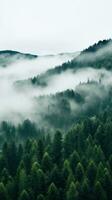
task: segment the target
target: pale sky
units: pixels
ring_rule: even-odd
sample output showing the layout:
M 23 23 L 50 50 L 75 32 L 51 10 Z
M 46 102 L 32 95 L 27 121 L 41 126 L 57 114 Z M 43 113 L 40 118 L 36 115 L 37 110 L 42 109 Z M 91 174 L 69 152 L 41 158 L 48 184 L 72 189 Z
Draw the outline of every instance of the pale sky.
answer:
M 90 45 L 99 40 L 112 37 L 112 0 L 0 0 L 0 50 L 7 49 L 16 50 L 24 52 L 28 52 L 38 54 L 44 54 L 64 52 L 73 52 L 78 51 Z

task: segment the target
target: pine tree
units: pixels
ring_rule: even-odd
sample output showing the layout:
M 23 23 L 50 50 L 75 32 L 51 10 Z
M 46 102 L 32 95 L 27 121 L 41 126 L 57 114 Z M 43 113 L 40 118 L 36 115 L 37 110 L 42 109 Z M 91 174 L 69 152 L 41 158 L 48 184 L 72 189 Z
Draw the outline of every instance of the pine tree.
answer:
M 42 160 L 42 167 L 45 172 L 50 172 L 50 171 L 52 168 L 52 163 L 51 158 L 47 152 L 45 152 Z
M 67 200 L 77 200 L 78 198 L 78 193 L 76 189 L 76 187 L 74 183 L 75 182 L 71 182 L 69 189 L 67 192 Z
M 18 186 L 20 194 L 24 189 L 26 189 L 27 180 L 27 176 L 25 170 L 26 169 L 21 169 L 19 173 L 18 180 Z
M 91 199 L 89 198 L 90 196 L 90 190 L 89 185 L 88 181 L 89 182 L 87 178 L 85 178 L 82 184 L 81 193 L 81 199 L 84 200 L 86 199 L 87 200 Z
M 51 182 L 52 182 L 57 186 L 55 187 L 60 187 L 62 183 L 62 179 L 61 172 L 58 166 L 56 165 L 55 165 L 51 173 Z
M 37 200 L 45 200 L 44 195 L 41 194 L 37 196 Z
M 9 174 L 7 169 L 5 167 L 2 171 L 1 176 L 1 181 L 2 181 L 4 185 L 6 185 L 9 179 Z
M 38 193 L 39 193 L 43 194 L 45 191 L 45 176 L 42 170 L 43 169 L 38 169 L 37 174 L 37 189 Z
M 66 183 L 68 179 L 69 175 L 71 172 L 70 164 L 68 160 L 65 160 L 64 163 L 62 171 L 62 177 L 63 183 L 62 187 L 65 187 L 66 185 Z
M 10 177 L 10 178 L 7 183 L 6 186 L 6 190 L 8 194 L 9 199 L 8 197 L 8 199 L 14 200 L 17 199 L 17 194 L 18 188 L 17 184 L 16 184 L 14 179 Z
M 0 200 L 8 200 L 6 189 L 3 183 L 1 181 L 0 186 Z
M 20 195 L 19 200 L 30 200 L 30 198 L 28 192 L 25 190 L 23 190 Z
M 74 151 L 71 156 L 70 159 L 70 165 L 73 172 L 75 174 L 76 167 L 79 162 L 80 162 L 80 158 L 78 153 L 75 151 Z
M 104 191 L 102 186 L 100 182 L 98 180 L 95 185 L 95 190 L 94 188 L 95 192 L 95 200 L 101 200 L 99 199 L 103 200 L 107 200 L 107 197 L 105 191 Z
M 23 158 L 25 169 L 27 175 L 30 173 L 32 164 L 32 155 L 29 153 L 25 153 L 24 157 Z
M 97 171 L 96 166 L 94 162 L 95 161 L 90 161 L 87 168 L 87 176 L 89 180 L 90 185 L 93 185 L 95 180 Z
M 47 198 L 49 200 L 59 200 L 59 194 L 57 188 L 54 183 L 51 183 L 51 184 L 48 189 L 48 193 Z
M 41 163 L 43 157 L 44 151 L 44 145 L 42 140 L 40 139 L 39 139 L 37 147 L 37 158 L 39 163 Z
M 54 137 L 53 143 L 52 146 L 52 154 L 53 162 L 57 164 L 58 165 L 60 165 L 62 160 L 62 135 L 60 131 L 57 131 Z
M 84 170 L 82 164 L 79 162 L 76 167 L 75 174 L 76 179 L 80 182 L 83 180 L 84 174 Z
M 104 190 L 107 192 L 107 199 L 110 200 L 111 200 L 111 196 L 112 182 L 112 178 L 107 168 L 106 168 L 104 172 L 103 183 L 102 182 Z
M 11 175 L 14 176 L 16 173 L 18 161 L 17 158 L 17 148 L 15 144 L 15 142 L 11 142 L 8 147 L 7 158 L 6 156 L 7 161 L 8 169 Z M 13 166 L 12 164 L 13 162 Z
M 34 193 L 34 195 L 35 197 L 41 193 L 42 195 L 44 193 L 45 189 L 45 176 L 42 170 L 40 169 L 39 168 L 38 164 L 36 163 L 34 163 L 31 170 L 31 186 Z
M 31 184 L 30 182 L 31 186 L 31 187 L 35 197 L 36 197 L 38 193 L 37 188 L 37 183 L 38 179 L 37 181 L 38 177 L 37 172 L 39 168 L 39 166 L 37 162 L 36 162 L 34 163 L 33 164 L 31 170 Z
M 97 167 L 97 171 L 96 180 L 98 180 L 102 185 L 104 174 L 104 167 L 102 163 L 101 161 Z

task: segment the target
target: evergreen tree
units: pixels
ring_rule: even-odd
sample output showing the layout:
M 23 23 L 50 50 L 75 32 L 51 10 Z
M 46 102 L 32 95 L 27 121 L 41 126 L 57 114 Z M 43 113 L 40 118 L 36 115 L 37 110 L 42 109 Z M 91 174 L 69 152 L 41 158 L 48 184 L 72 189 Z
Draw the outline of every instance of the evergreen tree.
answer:
M 103 187 L 107 194 L 107 199 L 110 200 L 111 200 L 111 194 L 112 182 L 112 178 L 108 170 L 109 169 L 105 169 L 104 173 L 103 184 L 102 182 L 103 186 Z
M 107 197 L 105 191 L 104 191 L 102 186 L 100 182 L 97 181 L 95 185 L 95 200 L 99 200 L 99 199 L 103 200 L 107 200 Z
M 69 175 L 71 172 L 70 164 L 68 160 L 66 160 L 65 159 L 64 164 L 62 171 L 62 180 L 63 182 L 62 187 L 65 187 L 68 179 Z
M 75 151 L 74 151 L 70 157 L 70 165 L 73 172 L 75 174 L 76 167 L 79 162 L 80 162 L 80 158 L 78 153 Z
M 52 148 L 52 152 L 53 162 L 57 164 L 58 165 L 60 165 L 62 161 L 62 135 L 60 131 L 57 131 L 54 137 Z
M 3 183 L 1 181 L 0 186 L 0 199 L 3 200 L 8 200 L 6 189 Z
M 62 183 L 62 178 L 60 168 L 59 170 L 58 166 L 55 165 L 51 173 L 51 182 L 52 182 L 57 186 L 55 187 L 60 187 Z
M 84 200 L 86 199 L 87 200 L 91 199 L 90 198 L 90 193 L 89 182 L 87 178 L 85 178 L 82 184 L 81 195 L 81 199 Z
M 94 161 L 90 161 L 87 168 L 87 176 L 89 180 L 90 185 L 93 185 L 95 180 L 97 171 Z
M 71 182 L 69 189 L 67 192 L 67 200 L 77 200 L 78 198 L 78 193 L 76 189 L 76 187 L 74 183 L 75 182 Z
M 43 169 L 38 169 L 37 172 L 37 189 L 38 193 L 39 193 L 43 194 L 45 191 L 45 176 L 42 170 Z
M 44 195 L 40 194 L 39 196 L 38 194 L 37 200 L 45 200 Z
M 41 162 L 43 157 L 44 151 L 44 145 L 42 140 L 40 139 L 39 139 L 37 147 L 37 158 L 39 162 L 40 164 Z
M 18 161 L 17 158 L 17 149 L 15 143 L 16 142 L 11 142 L 8 147 L 7 154 L 6 158 L 7 160 L 8 169 L 11 175 L 14 176 L 16 173 Z
M 24 164 L 25 168 L 26 174 L 29 174 L 31 170 L 32 162 L 32 157 L 30 153 L 25 153 L 23 159 Z
M 59 200 L 59 195 L 58 190 L 54 183 L 51 183 L 51 184 L 48 189 L 48 193 L 47 198 L 49 200 Z
M 42 167 L 45 172 L 50 172 L 50 171 L 52 168 L 52 162 L 51 158 L 47 152 L 45 152 L 43 156 L 42 163 Z
M 25 170 L 26 169 L 22 169 L 19 171 L 18 180 L 18 186 L 20 194 L 23 190 L 27 189 L 26 188 L 27 180 L 27 176 Z
M 97 180 L 102 184 L 104 176 L 104 167 L 102 163 L 101 161 L 97 167 L 97 171 L 96 180 Z
M 25 190 L 23 190 L 20 195 L 19 200 L 30 200 L 30 198 L 28 192 Z
M 79 162 L 76 167 L 75 174 L 76 179 L 81 182 L 83 180 L 84 176 L 84 170 L 82 164 Z

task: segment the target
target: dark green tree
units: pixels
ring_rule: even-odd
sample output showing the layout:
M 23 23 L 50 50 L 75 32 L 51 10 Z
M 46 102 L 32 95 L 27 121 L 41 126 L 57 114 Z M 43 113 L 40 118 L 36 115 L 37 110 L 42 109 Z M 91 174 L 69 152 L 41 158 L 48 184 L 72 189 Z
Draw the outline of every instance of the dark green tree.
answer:
M 39 196 L 38 194 L 37 200 L 45 200 L 45 199 L 44 195 L 40 194 Z
M 8 200 L 8 198 L 7 194 L 6 189 L 3 183 L 1 181 L 0 186 L 0 199 L 3 200 Z
M 37 158 L 39 162 L 40 163 L 41 163 L 44 153 L 44 145 L 42 140 L 40 139 L 39 139 L 37 147 Z
M 70 157 L 70 165 L 73 172 L 75 174 L 76 167 L 79 162 L 80 162 L 80 158 L 78 153 L 75 151 L 74 151 Z
M 60 165 L 62 161 L 62 135 L 60 131 L 57 131 L 54 137 L 54 138 L 52 146 L 52 154 L 53 162 L 57 164 L 58 165 Z
M 110 200 L 111 200 L 111 194 L 112 182 L 112 178 L 107 168 L 106 168 L 104 172 L 104 176 L 102 186 L 103 184 L 103 187 L 107 194 L 107 199 Z
M 83 180 L 84 176 L 84 169 L 81 163 L 79 162 L 76 167 L 75 174 L 76 179 L 80 182 Z
M 90 161 L 87 168 L 87 175 L 90 185 L 93 185 L 96 177 L 97 169 L 95 164 L 94 161 Z
M 107 197 L 105 192 L 100 182 L 98 180 L 95 185 L 95 190 L 94 188 L 95 192 L 95 200 L 99 200 L 99 199 L 103 200 L 107 200 Z
M 74 183 L 75 182 L 71 182 L 69 189 L 67 192 L 67 200 L 77 200 L 78 198 L 78 193 L 76 189 L 76 187 Z
M 45 173 L 46 172 L 50 172 L 50 171 L 52 168 L 52 162 L 51 158 L 47 152 L 45 152 L 43 156 L 42 163 L 42 167 Z
M 84 199 L 89 200 L 90 198 L 90 193 L 89 182 L 87 178 L 85 178 L 82 184 L 81 192 L 80 196 L 81 194 L 81 199 L 83 200 Z
M 51 184 L 48 189 L 47 198 L 49 200 L 59 200 L 59 195 L 58 190 L 54 183 L 51 183 Z
M 30 200 L 30 198 L 28 192 L 25 190 L 23 190 L 20 195 L 19 200 Z

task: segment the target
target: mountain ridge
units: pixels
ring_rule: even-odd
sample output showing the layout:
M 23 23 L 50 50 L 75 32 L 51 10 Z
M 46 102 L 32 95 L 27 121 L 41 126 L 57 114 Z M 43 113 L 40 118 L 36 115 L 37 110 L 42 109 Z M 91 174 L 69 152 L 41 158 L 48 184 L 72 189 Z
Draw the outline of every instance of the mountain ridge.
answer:
M 61 65 L 48 70 L 42 74 L 36 76 L 32 78 L 29 78 L 28 81 L 32 83 L 31 84 L 39 86 L 39 87 L 42 86 L 42 87 L 47 85 L 47 83 L 51 77 L 62 73 L 68 70 L 72 70 L 75 71 L 86 67 L 90 67 L 96 69 L 101 69 L 102 67 L 106 69 L 107 70 L 111 70 L 112 68 L 112 41 L 110 38 L 109 40 L 105 40 L 99 41 L 96 45 L 96 43 L 84 50 L 77 56 L 75 58 L 70 61 L 66 62 Z M 24 83 L 28 80 L 25 81 L 24 79 L 23 83 Z

